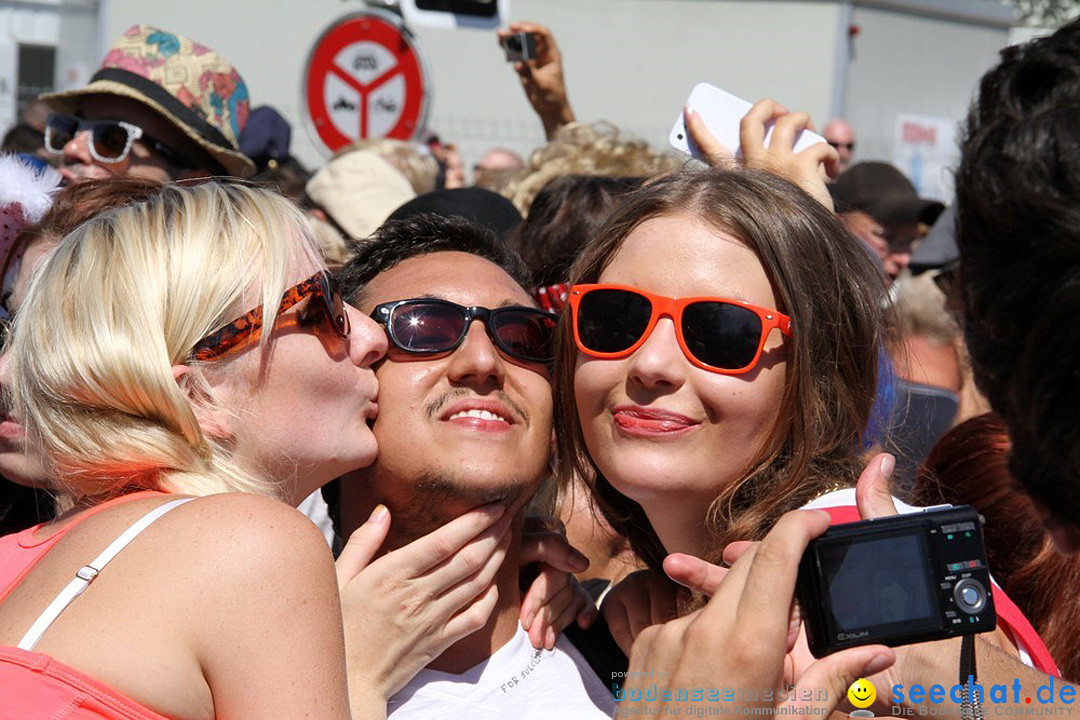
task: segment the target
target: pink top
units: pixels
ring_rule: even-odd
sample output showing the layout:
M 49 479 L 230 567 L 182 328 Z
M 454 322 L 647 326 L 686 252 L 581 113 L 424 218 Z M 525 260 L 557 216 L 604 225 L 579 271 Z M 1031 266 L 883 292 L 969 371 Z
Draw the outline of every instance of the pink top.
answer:
M 168 719 L 99 681 L 46 655 L 8 646 L 0 646 L 0 720 L 26 720 L 34 718 L 47 718 L 52 720 L 164 720 Z M 43 524 L 0 538 L 0 603 L 4 600 L 48 552 L 74 527 L 87 518 L 111 506 L 132 500 L 164 495 L 155 491 L 144 491 L 129 494 L 95 506 L 54 534 L 44 538 L 34 537 Z

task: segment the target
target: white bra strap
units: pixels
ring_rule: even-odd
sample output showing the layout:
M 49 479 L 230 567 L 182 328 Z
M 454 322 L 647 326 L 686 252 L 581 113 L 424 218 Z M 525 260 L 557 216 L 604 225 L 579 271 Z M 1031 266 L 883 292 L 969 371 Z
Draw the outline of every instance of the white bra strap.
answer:
M 56 597 L 32 625 L 18 644 L 18 648 L 31 651 L 44 633 L 73 600 L 83 592 L 109 562 L 126 546 L 155 521 L 171 510 L 196 498 L 184 498 L 162 504 L 145 515 L 129 527 L 120 535 L 99 555 L 87 565 L 82 567 L 75 573 L 75 577 Z

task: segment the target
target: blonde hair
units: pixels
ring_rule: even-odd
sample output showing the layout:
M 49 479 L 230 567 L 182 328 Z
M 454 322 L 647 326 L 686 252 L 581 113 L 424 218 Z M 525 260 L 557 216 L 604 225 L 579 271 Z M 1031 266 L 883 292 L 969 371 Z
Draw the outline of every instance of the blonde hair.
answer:
M 503 193 L 526 218 L 534 198 L 548 182 L 558 176 L 575 175 L 617 177 L 651 177 L 682 169 L 686 160 L 654 151 L 644 139 L 623 136 L 615 125 L 602 121 L 590 124 L 572 123 L 561 128 L 553 139 L 533 152 L 525 168 L 508 184 Z
M 945 307 L 946 298 L 934 282 L 931 271 L 916 275 L 903 274 L 894 282 L 896 316 L 898 323 L 897 332 L 901 338 L 914 335 L 929 337 L 940 344 L 946 345 L 954 343 L 960 337 L 960 328 L 956 320 Z
M 83 224 L 66 237 L 36 275 L 16 321 L 10 349 L 12 408 L 25 425 L 30 446 L 39 450 L 58 492 L 71 498 L 110 496 L 138 487 L 196 495 L 235 491 L 281 496 L 273 480 L 254 476 L 235 463 L 226 441 L 212 437 L 201 428 L 195 407 L 221 410 L 205 373 L 228 372 L 233 360 L 196 365 L 190 355 L 197 341 L 262 302 L 265 327 L 271 327 L 282 295 L 298 266 L 323 267 L 314 234 L 300 212 L 277 193 L 246 186 L 210 182 L 193 187 L 170 186 L 144 201 L 107 211 Z M 171 367 L 184 364 L 190 368 L 180 387 Z M 262 369 L 270 348 L 268 331 L 261 336 Z
M 355 151 L 364 150 L 372 152 L 386 161 L 405 177 L 417 195 L 434 191 L 439 169 L 437 160 L 429 154 L 424 154 L 417 145 L 403 141 L 387 138 L 356 141 L 338 150 L 330 160 Z

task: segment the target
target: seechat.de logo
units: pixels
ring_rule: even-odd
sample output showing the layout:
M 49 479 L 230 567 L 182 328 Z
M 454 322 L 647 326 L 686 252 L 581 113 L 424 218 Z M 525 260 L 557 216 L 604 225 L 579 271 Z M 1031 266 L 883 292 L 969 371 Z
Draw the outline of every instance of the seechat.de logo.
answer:
M 984 705 L 993 705 L 993 715 L 1044 715 L 1065 712 L 1064 708 L 1039 707 L 1053 704 L 1072 705 L 1076 698 L 1076 688 L 1064 682 L 1055 684 L 1056 678 L 1051 678 L 1049 683 L 1038 686 L 1034 693 L 1024 692 L 1019 679 L 1014 679 L 1011 685 L 995 684 L 986 688 L 969 677 L 968 685 L 971 689 L 972 699 Z M 890 699 L 893 715 L 945 715 L 945 709 L 934 707 L 948 701 L 959 704 L 964 700 L 964 685 L 956 684 L 948 688 L 937 684 L 927 687 L 916 684 L 907 688 L 903 685 L 892 685 Z M 906 702 L 917 707 L 899 707 Z M 987 707 L 986 714 L 992 714 Z

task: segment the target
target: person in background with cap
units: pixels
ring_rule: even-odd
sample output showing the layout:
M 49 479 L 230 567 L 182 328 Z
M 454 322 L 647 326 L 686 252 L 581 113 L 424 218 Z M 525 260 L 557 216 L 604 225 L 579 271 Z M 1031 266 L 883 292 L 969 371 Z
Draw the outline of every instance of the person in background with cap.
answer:
M 913 281 L 922 281 L 923 287 L 932 287 L 940 302 L 940 312 L 947 316 L 956 329 L 954 344 L 957 366 L 961 381 L 958 392 L 959 406 L 953 422 L 954 427 L 965 421 L 992 411 L 989 403 L 974 381 L 972 364 L 963 335 L 963 299 L 960 287 L 960 254 L 956 239 L 956 205 L 948 206 L 912 254 L 909 265 Z
M 290 153 L 291 135 L 291 126 L 275 108 L 270 106 L 261 106 L 252 110 L 247 124 L 239 136 L 239 149 L 255 164 L 257 174 L 252 178 L 253 182 L 266 185 L 275 189 L 298 205 L 302 203 L 306 184 L 313 174 Z
M 127 174 L 163 181 L 212 176 L 251 177 L 256 166 L 238 148 L 238 139 L 248 119 L 250 101 L 247 86 L 235 68 L 216 51 L 179 35 L 144 25 L 132 26 L 111 46 L 100 68 L 85 87 L 40 96 L 53 110 L 45 124 L 46 149 L 61 156 L 61 173 L 68 182 Z
M 874 249 L 881 259 L 887 274 L 892 281 L 907 267 L 913 249 L 920 237 L 920 224 L 931 226 L 945 207 L 940 202 L 919 197 L 913 184 L 895 166 L 882 162 L 862 162 L 841 173 L 829 187 L 837 212 L 851 231 Z
M 913 251 L 928 225 L 932 225 L 944 209 L 943 203 L 919 197 L 912 183 L 893 165 L 882 162 L 861 162 L 840 174 L 829 188 L 837 213 L 848 229 L 876 253 L 890 282 L 896 321 L 888 344 L 891 384 L 898 400 L 893 404 L 886 427 L 884 449 L 898 457 L 892 486 L 903 495 L 914 481 L 917 465 L 955 421 L 963 381 L 955 343 L 959 330 L 945 315 L 935 289 L 911 280 L 906 271 Z
M 312 176 L 305 186 L 305 196 L 302 205 L 319 235 L 324 257 L 332 270 L 336 270 L 346 263 L 351 255 L 347 242 L 365 239 L 377 229 L 395 209 L 417 196 L 407 178 L 376 152 L 369 150 L 349 150 L 336 155 Z

